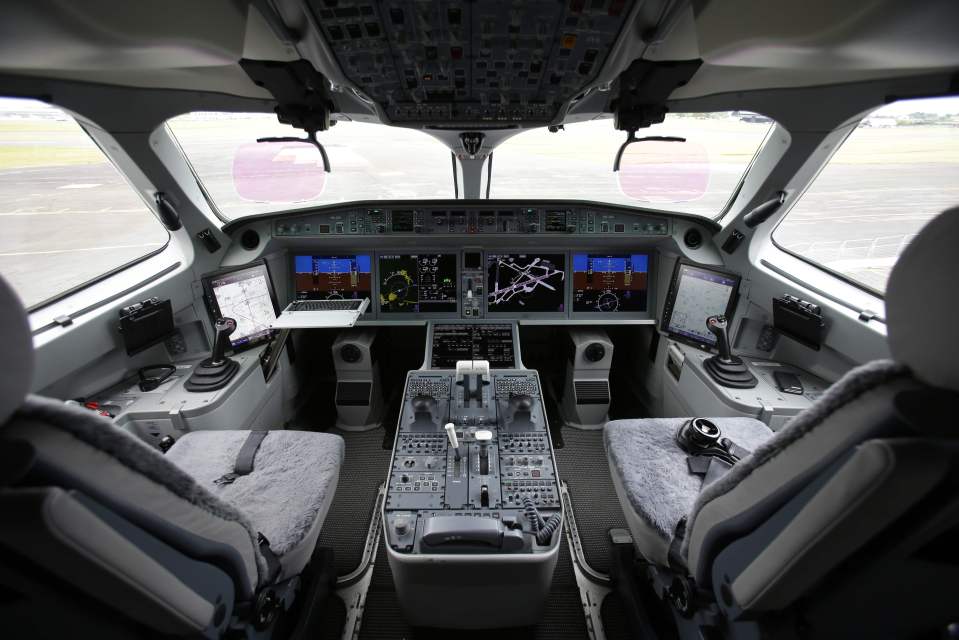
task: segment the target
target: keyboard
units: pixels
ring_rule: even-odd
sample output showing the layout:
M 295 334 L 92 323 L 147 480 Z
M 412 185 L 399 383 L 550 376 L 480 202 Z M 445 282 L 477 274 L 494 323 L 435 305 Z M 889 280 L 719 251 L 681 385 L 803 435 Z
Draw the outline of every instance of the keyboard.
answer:
M 359 309 L 363 302 L 362 298 L 354 300 L 306 300 L 296 301 L 291 304 L 289 308 L 290 311 L 354 311 Z

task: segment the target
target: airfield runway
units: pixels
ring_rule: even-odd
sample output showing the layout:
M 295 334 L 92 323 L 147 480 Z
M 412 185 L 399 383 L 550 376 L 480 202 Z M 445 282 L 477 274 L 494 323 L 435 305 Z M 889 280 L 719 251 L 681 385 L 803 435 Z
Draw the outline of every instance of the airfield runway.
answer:
M 164 245 L 168 235 L 146 209 L 144 202 L 111 166 L 88 154 L 68 155 L 66 164 L 57 164 L 72 139 L 65 135 L 50 136 L 37 145 L 22 121 L 0 120 L 0 270 L 12 282 L 30 306 Z M 811 257 L 881 290 L 895 257 L 925 221 L 959 201 L 959 163 L 953 143 L 929 162 L 905 164 L 886 144 L 883 151 L 829 166 L 776 232 L 775 239 L 783 247 Z M 341 123 L 327 138 L 333 170 L 322 200 L 428 197 L 453 197 L 449 152 L 435 141 L 415 132 L 402 132 L 403 140 L 392 145 L 378 134 L 356 136 Z M 609 167 L 620 134 L 605 136 L 601 143 L 575 132 L 554 134 L 534 132 L 506 143 L 495 155 L 492 197 L 621 199 Z M 224 215 L 231 217 L 251 211 L 231 187 L 231 148 L 212 138 L 185 147 Z M 752 152 L 715 162 L 709 191 L 700 201 L 673 206 L 705 214 L 718 213 Z M 944 133 L 954 140 L 959 130 L 926 132 L 917 127 L 898 127 L 894 136 L 906 147 L 921 146 L 923 137 L 940 147 Z M 867 132 L 888 140 L 889 130 Z M 751 135 L 765 128 L 746 124 Z M 44 126 L 57 129 L 66 123 L 46 122 Z M 375 166 L 364 159 L 370 154 L 378 159 Z

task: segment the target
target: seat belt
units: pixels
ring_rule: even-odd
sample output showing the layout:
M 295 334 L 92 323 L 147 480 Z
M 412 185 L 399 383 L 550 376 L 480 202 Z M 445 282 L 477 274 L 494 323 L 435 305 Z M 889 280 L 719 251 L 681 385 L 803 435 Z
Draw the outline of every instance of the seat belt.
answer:
M 239 477 L 250 474 L 253 470 L 255 456 L 262 442 L 269 433 L 269 430 L 252 430 L 249 434 L 238 452 L 235 462 L 233 471 L 222 476 L 213 481 L 215 485 L 222 486 L 231 484 Z

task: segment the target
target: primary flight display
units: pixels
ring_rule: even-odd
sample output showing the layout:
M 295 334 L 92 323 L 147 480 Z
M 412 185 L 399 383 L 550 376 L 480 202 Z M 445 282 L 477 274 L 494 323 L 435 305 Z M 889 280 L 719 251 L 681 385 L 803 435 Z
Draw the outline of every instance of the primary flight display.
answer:
M 649 256 L 645 254 L 610 254 L 574 253 L 572 258 L 573 284 L 572 311 L 577 312 L 647 312 L 648 300 L 648 286 Z
M 370 255 L 354 254 L 350 255 L 295 255 L 294 260 L 294 288 L 296 299 L 358 299 L 371 297 L 372 287 L 372 261 Z

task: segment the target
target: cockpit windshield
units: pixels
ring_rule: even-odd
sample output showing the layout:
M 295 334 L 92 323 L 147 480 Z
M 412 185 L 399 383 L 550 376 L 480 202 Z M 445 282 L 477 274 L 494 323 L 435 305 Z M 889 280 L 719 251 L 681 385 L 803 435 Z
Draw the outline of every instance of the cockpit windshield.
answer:
M 312 144 L 288 140 L 257 143 L 261 138 L 303 138 L 302 132 L 278 123 L 273 114 L 195 112 L 177 117 L 167 123 L 221 217 L 232 220 L 250 215 L 351 201 L 415 199 L 451 199 L 457 196 L 450 150 L 434 137 L 414 129 L 348 121 L 340 122 L 317 136 L 327 153 L 332 171 L 326 174 L 321 153 Z M 720 215 L 771 128 L 772 121 L 749 112 L 669 114 L 663 123 L 637 132 L 639 140 L 624 149 L 618 172 L 612 171 L 615 157 L 626 136 L 607 119 L 568 125 L 555 133 L 543 128 L 522 132 L 499 145 L 494 151 L 490 197 L 498 199 L 549 198 L 590 200 L 715 217 Z M 481 193 L 486 194 L 486 172 L 484 167 Z

